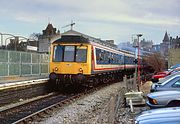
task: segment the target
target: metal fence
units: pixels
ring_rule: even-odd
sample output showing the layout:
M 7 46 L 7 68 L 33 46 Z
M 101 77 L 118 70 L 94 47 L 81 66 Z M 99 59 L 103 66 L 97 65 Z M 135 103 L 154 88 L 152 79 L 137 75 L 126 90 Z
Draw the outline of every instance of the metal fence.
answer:
M 28 52 L 10 51 L 4 50 L 0 50 L 0 77 L 15 76 L 26 76 L 39 75 L 43 75 L 48 73 L 49 69 L 49 58 L 48 54 L 32 53 Z

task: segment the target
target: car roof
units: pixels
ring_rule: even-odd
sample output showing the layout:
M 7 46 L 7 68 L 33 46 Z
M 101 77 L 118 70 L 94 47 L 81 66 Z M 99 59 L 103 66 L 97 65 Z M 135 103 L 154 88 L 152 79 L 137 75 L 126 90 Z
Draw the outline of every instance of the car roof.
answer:
M 158 124 L 160 123 L 164 123 L 163 124 L 167 122 L 170 122 L 166 124 L 176 124 L 176 122 L 180 122 L 180 107 L 172 107 L 170 108 L 163 108 L 151 110 L 145 111 L 140 114 L 136 119 L 136 120 L 138 123 L 139 124 L 154 124 L 158 122 Z M 174 123 L 169 123 L 172 122 Z
M 174 79 L 172 78 L 179 77 L 180 76 L 180 72 L 176 72 L 160 80 L 158 83 L 162 85 L 167 84 L 165 83 L 169 82 L 169 80 Z
M 170 67 L 170 69 L 174 69 L 175 68 L 180 67 L 180 63 L 175 65 L 174 65 Z

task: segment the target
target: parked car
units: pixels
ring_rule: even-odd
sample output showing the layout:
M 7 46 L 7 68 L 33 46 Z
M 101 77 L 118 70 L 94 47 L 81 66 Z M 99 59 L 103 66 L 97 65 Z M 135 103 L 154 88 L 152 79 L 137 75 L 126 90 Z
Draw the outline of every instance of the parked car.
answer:
M 135 124 L 179 124 L 180 122 L 180 107 L 172 107 L 168 108 L 162 108 L 150 110 L 142 112 L 140 115 L 135 118 Z
M 170 67 L 170 69 L 174 69 L 180 67 L 180 63 L 178 64 L 177 64 L 173 66 Z
M 147 97 L 148 99 L 146 103 L 150 108 L 154 108 L 167 107 L 174 107 L 179 106 L 180 108 L 180 91 L 162 91 L 160 92 L 156 92 L 147 94 Z
M 173 74 L 177 72 L 180 72 L 180 67 L 175 67 L 177 68 L 169 69 L 168 71 L 158 72 L 157 74 L 153 75 L 151 81 L 154 83 L 156 83 L 161 79 L 169 75 Z
M 153 83 L 151 87 L 150 92 L 162 91 L 173 90 L 180 90 L 180 72 L 176 72 L 176 73 L 170 75 L 162 79 L 157 83 Z
M 159 79 L 163 78 L 171 74 L 171 70 L 167 71 L 159 72 L 157 74 L 153 75 L 151 81 L 154 82 L 154 83 L 159 81 Z

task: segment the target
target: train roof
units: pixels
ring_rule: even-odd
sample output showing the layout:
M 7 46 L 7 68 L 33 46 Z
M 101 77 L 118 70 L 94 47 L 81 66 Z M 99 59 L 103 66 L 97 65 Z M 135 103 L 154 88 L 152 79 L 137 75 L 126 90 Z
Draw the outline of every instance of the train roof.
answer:
M 56 43 L 67 43 L 68 40 L 68 43 L 90 43 L 88 39 L 82 36 L 74 35 L 62 35 L 61 38 L 53 42 L 53 44 Z
M 98 39 L 100 38 L 95 38 L 79 32 L 72 30 L 70 30 L 64 33 L 62 33 L 61 38 L 54 41 L 53 44 L 56 43 L 67 43 L 68 40 L 68 43 L 88 43 L 92 44 L 92 42 L 100 44 L 104 46 L 106 46 L 119 51 L 124 52 L 128 54 L 135 54 L 129 51 L 123 50 L 117 48 L 117 45 L 107 42 L 104 40 Z

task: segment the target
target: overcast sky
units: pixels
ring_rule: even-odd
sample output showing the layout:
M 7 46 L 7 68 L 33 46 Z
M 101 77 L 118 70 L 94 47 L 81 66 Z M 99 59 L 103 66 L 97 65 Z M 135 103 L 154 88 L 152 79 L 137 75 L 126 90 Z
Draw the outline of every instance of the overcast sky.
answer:
M 115 40 L 116 45 L 121 42 L 131 41 L 133 34 L 141 33 L 144 35 L 141 37 L 147 40 L 153 40 L 154 44 L 161 43 L 166 31 L 173 37 L 180 36 L 180 0 L 11 0 L 13 1 L 5 0 L 0 0 L 0 33 L 11 33 L 15 35 L 21 35 L 27 37 L 34 32 L 37 33 L 42 33 L 42 30 L 46 28 L 48 22 L 52 23 L 54 27 L 58 28 L 62 32 L 66 31 L 71 28 L 61 28 L 65 25 L 69 24 L 72 20 L 76 23 L 74 29 L 78 31 L 98 38 L 105 39 L 111 39 Z

